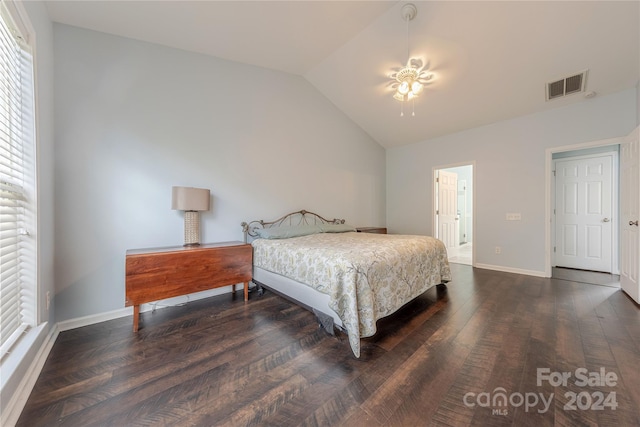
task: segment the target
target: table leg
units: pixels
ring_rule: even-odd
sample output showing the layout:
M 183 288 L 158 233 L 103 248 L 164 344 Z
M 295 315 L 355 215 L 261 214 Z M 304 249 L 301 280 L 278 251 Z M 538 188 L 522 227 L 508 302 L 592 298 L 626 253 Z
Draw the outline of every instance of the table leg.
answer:
M 140 306 L 138 305 L 134 305 L 133 308 L 133 332 L 138 332 L 139 322 Z
M 248 296 L 249 282 L 244 282 L 244 301 L 248 301 Z

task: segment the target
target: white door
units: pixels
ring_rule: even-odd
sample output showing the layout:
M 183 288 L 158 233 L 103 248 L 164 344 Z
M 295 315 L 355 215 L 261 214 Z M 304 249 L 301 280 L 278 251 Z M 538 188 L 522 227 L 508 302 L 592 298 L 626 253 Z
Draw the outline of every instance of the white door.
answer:
M 620 254 L 621 262 L 620 280 L 622 289 L 640 305 L 640 283 L 638 279 L 640 267 L 640 236 L 638 222 L 640 218 L 640 164 L 639 127 L 621 145 L 620 167 L 621 173 L 620 190 L 621 220 L 621 250 Z
M 459 245 L 459 234 L 457 212 L 457 173 L 438 170 L 438 203 L 437 210 L 438 232 L 438 238 L 444 243 L 447 248 L 456 247 Z
M 560 160 L 556 160 L 556 251 L 555 260 L 557 266 L 612 273 L 613 204 L 613 155 L 604 155 Z

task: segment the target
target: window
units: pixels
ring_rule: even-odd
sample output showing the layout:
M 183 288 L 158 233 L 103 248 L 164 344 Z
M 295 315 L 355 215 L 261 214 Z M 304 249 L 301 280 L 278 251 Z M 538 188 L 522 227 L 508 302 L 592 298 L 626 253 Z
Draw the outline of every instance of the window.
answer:
M 0 196 L 0 357 L 3 357 L 24 332 L 36 322 L 35 304 L 36 298 L 35 214 L 35 141 L 34 128 L 33 61 L 28 42 L 28 36 L 17 23 L 15 10 L 9 10 L 13 4 L 2 1 L 0 10 Z

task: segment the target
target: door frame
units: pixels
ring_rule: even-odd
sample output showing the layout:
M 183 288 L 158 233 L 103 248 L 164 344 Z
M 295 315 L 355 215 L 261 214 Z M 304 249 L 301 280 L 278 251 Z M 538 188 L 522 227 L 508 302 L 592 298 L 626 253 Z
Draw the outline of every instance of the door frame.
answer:
M 436 238 L 438 237 L 436 206 L 438 206 L 438 190 L 437 175 L 439 170 L 467 166 L 471 166 L 472 170 L 472 200 L 471 204 L 472 218 L 472 229 L 470 234 L 472 245 L 472 257 L 471 266 L 475 268 L 476 260 L 476 250 L 477 244 L 475 231 L 477 218 L 476 211 L 476 202 L 477 174 L 476 169 L 477 169 L 475 160 L 462 162 L 436 166 L 432 167 L 433 196 L 432 203 L 432 227 L 433 233 Z
M 553 248 L 555 241 L 555 222 L 553 219 L 553 211 L 555 204 L 555 180 L 553 174 L 554 161 L 552 158 L 553 154 L 563 152 L 608 146 L 619 145 L 624 142 L 624 137 L 612 138 L 550 148 L 547 148 L 545 154 L 545 277 L 552 277 L 552 272 Z M 618 246 L 619 238 L 619 200 L 617 192 L 619 177 L 619 156 L 617 156 L 618 161 L 614 165 L 614 194 L 611 195 L 614 197 L 614 214 L 615 224 L 612 234 L 613 239 L 612 244 L 613 255 L 612 260 L 612 266 L 613 274 L 619 274 L 619 250 Z

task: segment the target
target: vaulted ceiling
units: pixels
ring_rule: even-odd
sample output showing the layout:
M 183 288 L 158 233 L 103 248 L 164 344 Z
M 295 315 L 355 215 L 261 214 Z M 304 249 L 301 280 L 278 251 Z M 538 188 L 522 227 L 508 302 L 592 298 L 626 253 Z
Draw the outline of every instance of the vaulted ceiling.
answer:
M 303 76 L 334 104 L 384 147 L 400 146 L 519 116 L 592 100 L 584 94 L 591 91 L 600 96 L 635 87 L 640 79 L 640 1 L 588 1 L 413 1 L 419 12 L 409 24 L 410 56 L 422 59 L 434 74 L 434 78 L 415 102 L 415 118 L 410 113 L 400 117 L 401 103 L 393 99 L 389 75 L 407 62 L 407 25 L 400 12 L 406 2 L 386 1 L 47 1 L 52 21 L 196 52 Z M 550 101 L 544 100 L 547 83 L 588 69 L 585 92 Z

